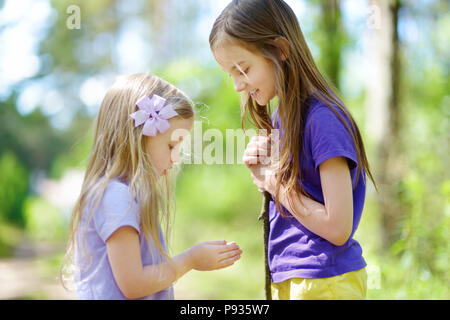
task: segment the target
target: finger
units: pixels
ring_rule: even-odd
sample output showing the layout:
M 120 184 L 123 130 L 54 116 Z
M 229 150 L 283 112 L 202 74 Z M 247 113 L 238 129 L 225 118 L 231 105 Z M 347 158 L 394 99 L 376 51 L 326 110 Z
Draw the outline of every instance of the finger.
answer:
M 250 146 L 247 146 L 245 150 L 244 151 L 244 155 L 261 156 L 271 156 L 272 152 L 271 147 L 270 145 L 254 145 Z
M 237 250 L 238 251 L 240 250 L 239 246 L 235 243 L 234 242 L 225 245 L 220 248 L 218 252 L 220 253 L 218 254 L 226 254 Z
M 269 156 L 271 151 L 268 149 L 264 147 L 260 146 L 256 146 L 252 147 L 247 147 L 244 152 L 244 155 L 253 156 Z
M 212 241 L 207 241 L 203 242 L 206 244 L 217 245 L 226 245 L 227 241 L 226 243 L 226 240 L 214 240 Z
M 234 242 L 231 242 L 226 245 L 229 251 L 234 250 L 240 250 L 239 246 Z
M 219 264 L 220 268 L 224 268 L 232 265 L 238 260 L 240 259 L 240 255 L 225 259 L 219 262 Z
M 218 258 L 219 262 L 227 259 L 239 256 L 242 254 L 242 250 L 238 249 L 236 249 L 231 251 L 219 254 Z
M 244 156 L 242 160 L 244 164 L 246 164 L 248 166 L 254 165 L 258 165 L 260 160 L 259 157 L 255 156 Z
M 272 160 L 270 156 L 269 155 L 259 154 L 245 154 L 243 157 L 243 161 L 244 163 L 253 164 L 261 164 L 264 166 L 266 166 L 272 163 Z
M 256 135 L 254 136 L 252 136 L 249 141 L 249 143 L 261 141 L 263 137 L 264 136 Z
M 247 143 L 247 148 L 256 147 L 270 148 L 270 140 L 266 138 L 258 138 L 250 140 L 248 144 Z
M 244 164 L 246 164 L 248 167 L 254 165 L 259 165 L 260 163 L 260 158 L 256 156 L 243 156 L 242 160 Z
M 266 137 L 262 137 L 258 136 L 259 137 L 255 137 L 249 141 L 248 145 L 269 145 L 271 140 L 270 139 Z
M 239 248 L 238 244 L 234 241 L 229 241 L 228 243 L 227 241 L 227 246 L 229 246 L 231 248 Z
M 260 158 L 260 163 L 265 166 L 269 165 L 270 163 L 271 165 L 271 158 L 267 156 L 263 156 L 261 157 Z
M 250 149 L 248 149 L 244 151 L 243 158 L 246 157 L 256 157 L 261 159 L 270 158 L 270 155 L 269 150 L 258 148 Z
M 257 142 L 258 145 L 266 149 L 270 150 L 271 146 L 271 142 L 269 138 L 267 137 L 261 137 Z
M 255 135 L 250 138 L 250 141 L 267 141 L 271 138 L 269 136 L 259 135 Z

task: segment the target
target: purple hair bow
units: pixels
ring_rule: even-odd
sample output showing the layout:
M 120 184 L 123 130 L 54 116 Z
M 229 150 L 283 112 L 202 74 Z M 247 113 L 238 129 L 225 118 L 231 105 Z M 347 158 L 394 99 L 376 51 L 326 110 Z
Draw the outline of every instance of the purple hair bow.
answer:
M 136 106 L 141 109 L 129 115 L 135 120 L 135 127 L 145 123 L 142 131 L 144 135 L 149 136 L 156 136 L 157 132 L 163 133 L 170 128 L 170 124 L 168 120 L 169 119 L 178 115 L 171 104 L 164 105 L 167 100 L 155 94 L 150 98 L 147 96 L 143 96 L 137 101 Z

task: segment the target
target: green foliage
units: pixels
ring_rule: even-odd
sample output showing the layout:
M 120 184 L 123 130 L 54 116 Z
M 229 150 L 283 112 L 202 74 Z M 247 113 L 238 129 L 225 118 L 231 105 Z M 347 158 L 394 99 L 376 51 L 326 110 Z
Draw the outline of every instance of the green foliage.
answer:
M 0 258 L 4 257 L 8 257 L 12 255 L 14 250 L 14 247 L 18 245 L 22 239 L 23 235 L 23 230 L 19 227 L 12 223 L 4 222 L 6 221 L 0 221 Z
M 244 165 L 237 166 L 233 165 L 209 165 L 207 166 L 193 165 L 179 174 L 177 185 L 178 201 L 177 206 L 179 214 L 189 216 L 189 220 L 194 219 L 199 221 L 223 223 L 230 223 L 239 219 L 244 221 L 248 221 L 247 215 L 252 215 L 254 217 L 258 214 L 259 204 L 260 195 L 253 185 L 248 171 Z
M 54 206 L 42 198 L 32 196 L 27 199 L 24 212 L 25 218 L 25 229 L 30 236 L 36 241 L 53 241 L 58 240 L 60 241 L 64 239 L 67 233 L 67 223 L 64 218 L 59 209 Z
M 20 225 L 24 225 L 24 218 L 22 212 L 23 205 L 28 193 L 29 185 L 29 175 L 28 171 L 20 162 L 16 155 L 10 151 L 7 151 L 0 154 L 0 221 L 4 220 L 16 223 Z
M 315 1 L 320 8 L 320 15 L 318 15 L 317 20 L 318 27 L 313 29 L 311 34 L 311 38 L 315 44 L 319 47 L 320 54 L 317 58 L 317 64 L 331 84 L 340 90 L 340 75 L 342 67 L 342 58 L 341 58 L 343 50 L 350 42 L 349 37 L 344 28 L 342 21 L 341 2 L 336 0 L 322 0 L 320 1 Z
M 440 185 L 429 187 L 436 190 L 438 197 L 427 195 L 424 179 L 414 173 L 405 178 L 403 200 L 408 206 L 408 214 L 403 221 L 401 237 L 390 249 L 390 255 L 386 255 L 388 260 L 393 262 L 398 260 L 402 273 L 391 270 L 391 272 L 386 271 L 386 282 L 392 285 L 401 279 L 408 285 L 402 287 L 398 286 L 397 293 L 397 298 L 407 298 L 428 299 L 432 297 L 449 297 L 450 272 L 448 270 L 449 259 L 448 248 L 448 238 L 450 223 L 450 216 L 443 210 L 449 203 L 445 204 L 445 186 L 449 181 L 444 182 Z M 435 290 L 431 296 L 426 286 L 431 286 Z
M 63 152 L 57 155 L 54 160 L 50 173 L 50 177 L 57 179 L 61 178 L 66 170 L 70 169 L 75 168 L 83 170 L 87 163 L 89 154 L 93 139 L 91 133 L 81 137 L 78 141 L 74 142 L 72 146 L 69 147 L 67 152 Z
M 22 115 L 17 111 L 14 100 L 16 97 L 13 95 L 10 99 L 4 102 L 0 102 L 0 153 L 10 150 L 15 153 L 22 163 L 29 169 L 47 171 L 50 167 L 55 156 L 61 152 L 67 142 L 62 136 L 60 132 L 51 126 L 48 118 L 38 109 L 27 115 Z
M 102 36 L 107 37 L 112 36 L 118 27 L 119 23 L 115 8 L 116 1 L 112 0 L 93 1 L 77 0 L 79 1 L 59 0 L 52 0 L 52 7 L 56 9 L 52 26 L 47 37 L 40 43 L 40 54 L 51 54 L 53 66 L 59 74 L 68 74 L 73 73 L 92 74 L 101 70 L 103 67 L 111 65 L 112 61 L 112 50 L 102 50 L 102 48 L 94 49 L 97 37 Z M 82 28 L 78 29 L 70 29 L 66 27 L 66 22 L 69 16 L 66 12 L 67 8 L 72 5 L 76 5 L 80 8 Z M 69 84 L 64 81 L 70 82 L 71 78 L 61 77 L 62 84 Z
M 225 239 L 229 242 L 234 241 L 239 245 L 243 252 L 240 259 L 232 267 L 212 272 L 203 272 L 193 271 L 178 280 L 175 285 L 175 299 L 264 299 L 264 260 L 262 230 L 262 222 L 258 221 L 255 213 L 259 212 L 259 201 L 257 201 L 253 210 L 242 213 L 240 217 L 226 223 L 215 221 L 196 220 L 193 216 L 187 217 L 181 221 L 181 213 L 176 217 L 173 252 L 177 253 L 200 241 Z M 217 205 L 210 207 L 213 211 Z
M 374 191 L 369 188 L 360 227 L 355 235 L 363 248 L 363 254 L 369 266 L 369 299 L 450 299 L 449 249 L 450 206 L 449 153 L 449 107 L 448 52 L 449 16 L 446 1 L 430 1 L 425 6 L 421 2 L 404 1 L 405 5 L 401 20 L 408 18 L 408 7 L 416 16 L 402 24 L 403 33 L 419 37 L 423 28 L 431 28 L 427 35 L 427 43 L 408 43 L 408 39 L 402 39 L 402 85 L 400 121 L 401 127 L 399 169 L 403 174 L 395 190 L 404 215 L 398 226 L 399 240 L 386 251 L 382 246 L 383 225 Z M 93 117 L 86 116 L 85 107 L 80 99 L 80 84 L 91 75 L 116 72 L 118 60 L 115 41 L 124 22 L 134 16 L 118 9 L 128 4 L 120 0 L 84 1 L 54 0 L 50 3 L 55 10 L 49 20 L 48 34 L 41 42 L 37 53 L 42 61 L 41 69 L 35 80 L 49 76 L 54 77 L 53 89 L 63 92 L 65 100 L 64 111 L 76 114 L 70 127 L 65 132 L 52 128 L 50 118 L 38 109 L 27 115 L 20 114 L 15 107 L 22 84 L 15 86 L 12 95 L 0 103 L 0 256 L 11 255 L 22 235 L 15 225 L 22 225 L 27 234 L 36 241 L 64 239 L 67 234 L 67 223 L 60 210 L 42 198 L 29 194 L 29 173 L 44 172 L 56 180 L 70 168 L 84 168 L 92 140 Z M 192 165 L 183 165 L 177 181 L 177 208 L 173 236 L 172 254 L 176 254 L 200 241 L 219 239 L 237 242 L 243 251 L 242 258 L 233 267 L 213 272 L 192 272 L 179 280 L 175 286 L 177 298 L 208 299 L 263 299 L 264 274 L 262 236 L 262 223 L 257 220 L 261 203 L 261 196 L 253 185 L 248 170 L 242 165 Z M 219 68 L 192 61 L 187 54 L 185 58 L 158 65 L 151 72 L 171 82 L 188 94 L 196 102 L 197 120 L 202 120 L 202 130 L 216 129 L 225 136 L 225 130 L 241 128 L 239 95 L 234 92 L 232 80 Z M 360 41 L 354 36 L 358 31 L 342 29 L 344 16 L 337 12 L 333 22 L 327 4 L 340 1 L 312 1 L 303 1 L 316 9 L 309 17 L 299 17 L 308 43 L 317 50 L 317 64 L 337 86 L 345 65 L 342 60 L 348 50 L 359 50 Z M 135 18 L 143 18 L 156 39 L 165 39 L 171 45 L 174 41 L 163 32 L 165 20 L 156 16 L 160 13 L 169 14 L 159 1 L 144 1 L 142 11 Z M 353 95 L 348 106 L 355 116 L 365 140 L 371 166 L 377 167 L 376 151 L 365 131 L 365 104 L 365 95 Z M 66 8 L 73 4 L 81 6 L 81 30 L 66 29 Z M 199 11 L 195 1 L 190 1 L 190 11 L 194 19 Z M 411 33 L 406 31 L 413 23 L 419 23 L 419 28 Z M 53 261 L 49 269 L 56 272 L 59 261 Z M 168 48 L 156 48 L 152 40 L 152 50 L 166 52 Z M 203 150 L 213 141 L 203 141 Z M 436 23 L 423 22 L 427 17 Z M 163 3 L 174 6 L 174 0 Z M 148 58 L 153 61 L 158 60 L 156 55 Z

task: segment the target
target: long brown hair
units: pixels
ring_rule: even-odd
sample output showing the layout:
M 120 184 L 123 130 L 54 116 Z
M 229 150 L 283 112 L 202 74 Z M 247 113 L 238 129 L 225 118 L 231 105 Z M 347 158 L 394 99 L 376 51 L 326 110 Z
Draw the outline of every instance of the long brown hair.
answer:
M 160 222 L 164 223 L 164 236 L 168 240 L 170 231 L 173 199 L 169 184 L 169 178 L 157 179 L 156 170 L 146 148 L 149 138 L 142 134 L 143 125 L 135 128 L 134 122 L 129 115 L 137 110 L 136 103 L 143 95 L 151 96 L 156 94 L 166 99 L 178 114 L 177 118 L 189 119 L 194 118 L 193 103 L 185 94 L 169 83 L 154 75 L 141 73 L 122 76 L 118 77 L 106 94 L 103 100 L 97 117 L 93 142 L 80 194 L 73 211 L 70 226 L 70 236 L 67 252 L 61 268 L 61 277 L 72 276 L 70 269 L 73 265 L 75 246 L 81 251 L 88 255 L 84 241 L 80 223 L 85 214 L 88 225 L 103 196 L 109 182 L 113 179 L 124 181 L 128 184 L 132 199 L 137 199 L 140 212 L 140 222 L 144 236 L 148 242 L 152 241 L 156 246 L 159 257 L 169 258 L 164 250 L 159 231 Z
M 356 149 L 358 165 L 358 170 L 355 188 L 361 175 L 364 179 L 364 169 L 376 187 L 369 166 L 360 132 L 352 116 L 339 99 L 336 91 L 324 78 L 316 65 L 303 35 L 297 19 L 291 8 L 283 0 L 233 0 L 223 11 L 215 21 L 209 38 L 211 50 L 217 48 L 221 41 L 232 41 L 245 48 L 264 57 L 273 63 L 276 76 L 276 90 L 278 98 L 277 118 L 280 122 L 282 133 L 278 168 L 276 194 L 275 198 L 278 210 L 282 213 L 278 198 L 280 184 L 286 185 L 287 192 L 294 190 L 298 194 L 306 194 L 300 183 L 302 177 L 299 165 L 300 155 L 303 150 L 304 127 L 308 110 L 306 100 L 311 96 L 315 96 L 334 112 L 346 127 L 352 138 Z M 241 113 L 242 124 L 248 109 L 252 123 L 259 128 L 269 130 L 273 129 L 270 113 L 270 105 L 260 106 L 249 96 L 247 101 L 243 104 Z M 349 119 L 350 127 L 341 114 L 338 109 Z

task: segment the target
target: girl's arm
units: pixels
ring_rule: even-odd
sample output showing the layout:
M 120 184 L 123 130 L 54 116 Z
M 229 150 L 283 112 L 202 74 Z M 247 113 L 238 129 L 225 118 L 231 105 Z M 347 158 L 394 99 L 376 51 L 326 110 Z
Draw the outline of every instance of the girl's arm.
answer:
M 138 232 L 132 227 L 125 226 L 118 229 L 110 236 L 106 242 L 108 257 L 116 283 L 126 298 L 130 299 L 134 299 L 146 296 L 160 291 L 166 288 L 183 275 L 192 269 L 201 270 L 213 270 L 223 268 L 232 265 L 235 261 L 239 259 L 242 252 L 235 243 L 226 244 L 226 241 L 212 241 L 200 243 L 172 258 L 174 264 L 164 263 L 153 265 L 143 266 L 141 257 Z
M 303 195 L 299 196 L 294 192 L 287 193 L 284 186 L 280 186 L 280 202 L 301 224 L 311 231 L 332 243 L 338 246 L 345 244 L 352 232 L 353 220 L 353 205 L 352 186 L 349 168 L 346 159 L 341 157 L 336 157 L 323 162 L 319 167 L 322 188 L 324 199 L 324 205 Z M 275 193 L 274 174 L 270 180 L 270 184 L 266 185 L 266 190 L 273 194 Z
M 324 205 L 314 200 L 302 195 L 298 196 L 295 192 L 288 193 L 283 185 L 280 186 L 279 199 L 280 203 L 306 228 L 337 246 L 345 244 L 349 237 L 352 231 L 353 219 L 353 199 L 351 178 L 350 173 L 346 159 L 342 157 L 335 157 L 323 162 L 319 167 L 322 188 L 324 199 Z M 276 180 L 274 171 L 260 164 L 261 160 L 258 155 L 267 154 L 266 150 L 267 146 L 266 138 L 261 138 L 255 137 L 249 145 L 244 154 L 244 162 L 252 172 L 252 177 L 255 185 L 260 189 L 266 190 L 274 196 Z

